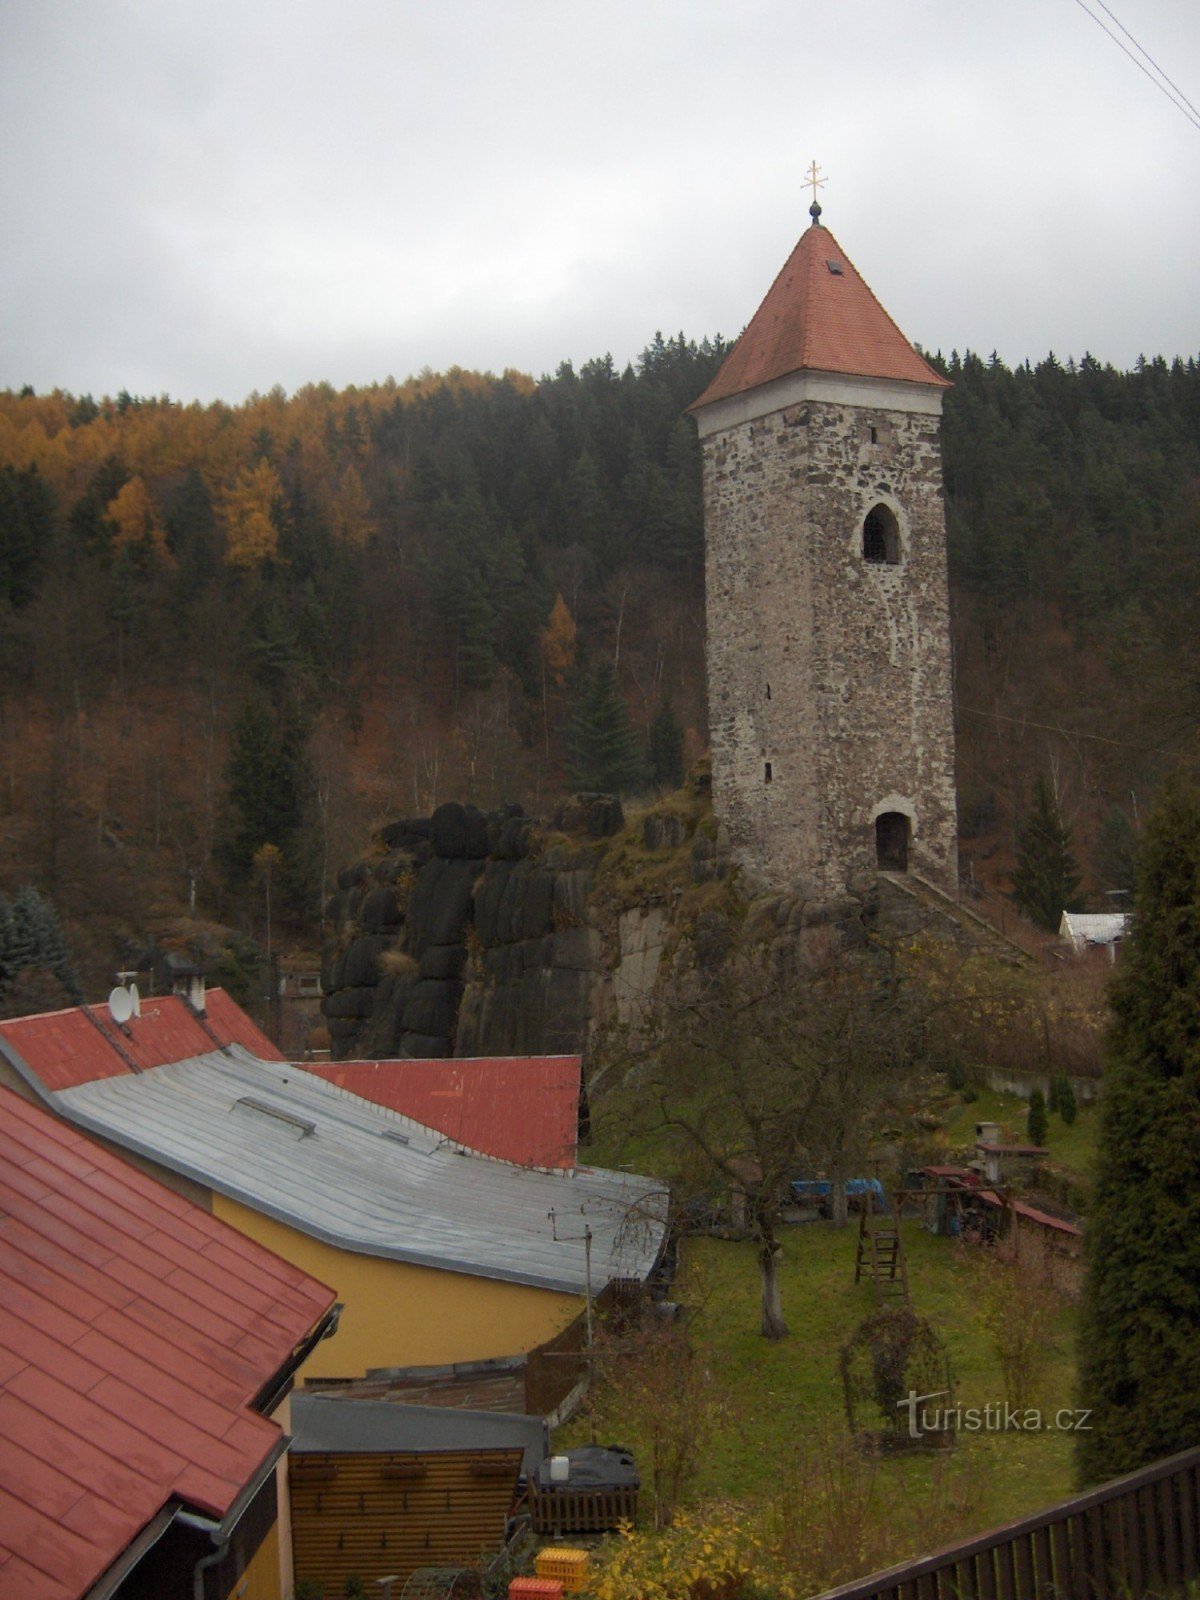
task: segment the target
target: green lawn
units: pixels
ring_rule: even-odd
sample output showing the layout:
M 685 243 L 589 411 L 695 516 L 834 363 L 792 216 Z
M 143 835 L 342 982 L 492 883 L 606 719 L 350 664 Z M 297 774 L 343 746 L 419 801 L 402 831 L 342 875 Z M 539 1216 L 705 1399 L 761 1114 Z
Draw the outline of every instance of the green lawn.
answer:
M 783 1299 L 791 1336 L 770 1344 L 757 1333 L 759 1286 L 753 1249 L 745 1243 L 699 1238 L 686 1240 L 674 1294 L 683 1304 L 697 1307 L 690 1327 L 694 1345 L 708 1363 L 728 1411 L 693 1491 L 695 1499 L 718 1497 L 762 1503 L 771 1500 L 789 1474 L 819 1470 L 821 1458 L 843 1450 L 847 1434 L 838 1361 L 841 1343 L 875 1306 L 871 1287 L 853 1282 L 856 1230 L 818 1221 L 784 1230 Z M 1071 1440 L 1066 1433 L 961 1434 L 957 1448 L 949 1454 L 905 1456 L 861 1464 L 863 1474 L 875 1474 L 876 1493 L 895 1501 L 897 1522 L 910 1527 L 914 1553 L 929 1547 L 926 1511 L 935 1499 L 953 1502 L 938 1520 L 937 1542 L 979 1531 L 1057 1500 L 1072 1491 Z M 904 1227 L 914 1308 L 931 1319 L 949 1350 L 958 1401 L 965 1406 L 1004 1401 L 1004 1388 L 989 1335 L 979 1320 L 970 1248 L 933 1237 L 913 1221 Z M 1063 1305 L 1048 1347 L 1042 1405 L 1050 1411 L 1074 1404 L 1073 1311 Z M 602 1436 L 646 1452 L 641 1418 L 604 1413 Z M 588 1426 L 581 1418 L 555 1440 L 556 1449 L 583 1440 Z
M 936 1139 L 946 1150 L 959 1152 L 974 1144 L 976 1123 L 992 1120 L 1017 1142 L 1027 1138 L 1027 1103 L 1020 1098 L 981 1088 L 975 1100 L 968 1103 L 956 1097 L 948 1106 L 943 1127 L 937 1131 Z M 1048 1114 L 1046 1143 L 1049 1167 L 1069 1176 L 1082 1194 L 1090 1184 L 1096 1153 L 1100 1115 L 1098 1105 L 1079 1106 L 1076 1121 L 1068 1127 L 1056 1113 Z M 1082 1202 L 1074 1198 L 1070 1203 L 1079 1209 Z

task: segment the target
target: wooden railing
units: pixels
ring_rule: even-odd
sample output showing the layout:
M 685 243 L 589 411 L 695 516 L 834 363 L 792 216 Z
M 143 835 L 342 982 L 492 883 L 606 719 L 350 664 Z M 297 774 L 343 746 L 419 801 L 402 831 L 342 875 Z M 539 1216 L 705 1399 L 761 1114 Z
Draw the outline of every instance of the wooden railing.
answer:
M 828 1591 L 816 1600 L 1145 1600 L 1150 1597 L 1179 1595 L 1200 1576 L 1200 1449 L 1191 1449 L 985 1535 Z

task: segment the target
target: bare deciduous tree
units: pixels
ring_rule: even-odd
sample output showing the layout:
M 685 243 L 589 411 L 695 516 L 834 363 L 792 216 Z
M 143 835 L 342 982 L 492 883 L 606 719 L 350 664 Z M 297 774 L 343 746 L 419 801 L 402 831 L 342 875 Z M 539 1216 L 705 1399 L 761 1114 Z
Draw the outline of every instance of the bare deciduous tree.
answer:
M 609 1110 L 640 1129 L 672 1135 L 677 1155 L 676 1188 L 698 1195 L 720 1188 L 740 1199 L 743 1226 L 756 1247 L 762 1285 L 761 1333 L 771 1340 L 787 1336 L 780 1292 L 780 1212 L 799 1168 L 826 1172 L 844 1221 L 846 1178 L 861 1160 L 905 1082 L 919 1043 L 923 1004 L 902 976 L 894 952 L 881 946 L 850 952 L 832 934 L 820 953 L 782 967 L 765 952 L 733 954 L 715 971 L 687 965 L 663 984 L 639 1024 L 639 1041 L 608 1039 L 607 1056 Z

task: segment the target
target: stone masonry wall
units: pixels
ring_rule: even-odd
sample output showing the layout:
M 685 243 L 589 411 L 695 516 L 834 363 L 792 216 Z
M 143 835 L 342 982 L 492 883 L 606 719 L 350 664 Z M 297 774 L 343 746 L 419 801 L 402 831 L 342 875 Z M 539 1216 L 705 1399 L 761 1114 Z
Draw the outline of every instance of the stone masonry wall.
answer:
M 706 520 L 708 661 L 714 810 L 727 827 L 736 861 L 760 883 L 823 899 L 843 894 L 876 869 L 874 818 L 885 811 L 903 812 L 911 819 L 910 866 L 953 895 L 957 885 L 951 662 L 938 420 L 930 415 L 810 399 L 710 435 L 703 441 Z M 899 564 L 866 562 L 862 552 L 862 520 L 877 503 L 889 507 L 900 525 Z

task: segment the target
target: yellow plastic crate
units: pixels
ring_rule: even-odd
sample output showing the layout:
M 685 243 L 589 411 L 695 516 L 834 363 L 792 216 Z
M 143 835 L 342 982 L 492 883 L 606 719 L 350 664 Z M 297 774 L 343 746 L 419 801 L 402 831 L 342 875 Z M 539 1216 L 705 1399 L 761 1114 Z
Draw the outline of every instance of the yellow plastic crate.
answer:
M 555 1580 L 561 1583 L 564 1594 L 585 1590 L 589 1563 L 589 1553 L 582 1549 L 558 1547 L 549 1547 L 539 1552 L 536 1558 L 536 1572 L 538 1577 Z

